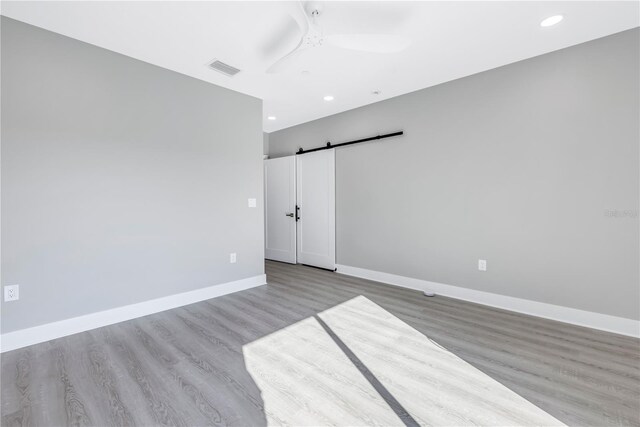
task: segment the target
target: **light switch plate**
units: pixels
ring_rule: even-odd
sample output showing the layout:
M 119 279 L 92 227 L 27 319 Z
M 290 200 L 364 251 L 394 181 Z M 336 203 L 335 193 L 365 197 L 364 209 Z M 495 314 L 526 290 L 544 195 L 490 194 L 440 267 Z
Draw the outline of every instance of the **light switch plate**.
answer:
M 483 271 L 487 271 L 487 261 L 485 260 L 478 260 L 478 270 Z
M 248 207 L 253 208 L 255 208 L 257 206 L 257 202 L 255 198 L 249 198 L 248 201 Z
M 235 253 L 230 253 L 230 263 L 236 263 L 237 261 L 237 254 Z

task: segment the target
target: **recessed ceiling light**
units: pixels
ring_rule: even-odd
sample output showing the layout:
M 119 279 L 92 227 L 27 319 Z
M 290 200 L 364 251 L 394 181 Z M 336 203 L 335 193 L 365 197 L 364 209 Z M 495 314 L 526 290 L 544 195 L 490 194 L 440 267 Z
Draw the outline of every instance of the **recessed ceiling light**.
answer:
M 334 100 L 334 97 L 330 95 L 327 95 L 326 97 L 325 95 L 323 99 L 326 101 L 330 101 Z
M 276 118 L 275 116 L 274 116 L 268 116 L 267 119 L 272 121 L 277 119 Z
M 376 96 L 381 94 L 381 91 L 377 90 L 373 90 L 375 91 L 372 91 L 372 94 Z
M 540 24 L 540 26 L 545 27 L 549 27 L 557 24 L 563 20 L 563 15 L 554 15 L 543 20 Z

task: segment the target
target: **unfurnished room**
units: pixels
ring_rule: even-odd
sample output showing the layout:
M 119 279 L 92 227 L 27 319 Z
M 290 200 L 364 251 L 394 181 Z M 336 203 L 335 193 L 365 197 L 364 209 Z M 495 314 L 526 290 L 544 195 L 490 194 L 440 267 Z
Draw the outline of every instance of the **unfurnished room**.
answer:
M 0 126 L 1 182 L 0 425 L 5 426 L 636 426 L 640 426 L 640 1 L 388 1 L 0 1 Z

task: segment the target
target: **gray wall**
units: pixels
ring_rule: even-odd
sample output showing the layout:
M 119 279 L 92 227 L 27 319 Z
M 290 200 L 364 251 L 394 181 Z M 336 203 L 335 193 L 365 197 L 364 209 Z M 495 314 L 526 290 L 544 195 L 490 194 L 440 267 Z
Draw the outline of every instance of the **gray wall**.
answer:
M 2 22 L 2 135 L 2 284 L 20 284 L 21 300 L 2 304 L 2 332 L 6 332 L 257 275 L 263 273 L 262 155 L 262 106 L 259 100 L 3 17 Z M 258 209 L 247 208 L 249 197 L 258 198 Z M 229 264 L 229 252 L 238 252 L 238 264 Z
M 266 155 L 269 153 L 269 134 L 265 132 L 263 132 L 263 154 Z
M 337 259 L 342 264 L 634 319 L 640 319 L 639 250 L 639 53 L 639 33 L 636 29 L 447 83 L 270 134 L 270 156 L 290 155 L 300 146 L 305 148 L 403 129 L 407 135 L 396 139 L 337 149 Z M 477 271 L 477 259 L 488 260 L 488 272 Z

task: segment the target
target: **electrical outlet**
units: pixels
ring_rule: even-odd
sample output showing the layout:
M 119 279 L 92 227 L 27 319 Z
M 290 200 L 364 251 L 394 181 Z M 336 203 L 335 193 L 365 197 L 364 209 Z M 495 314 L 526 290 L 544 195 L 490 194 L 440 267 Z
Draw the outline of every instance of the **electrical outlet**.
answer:
M 487 261 L 485 260 L 478 260 L 478 270 L 483 271 L 487 271 Z
M 257 200 L 254 198 L 249 198 L 248 201 L 248 207 L 253 208 L 255 208 L 257 205 Z
M 18 300 L 19 298 L 19 285 L 9 285 L 4 287 L 4 300 L 5 302 Z
M 235 253 L 230 253 L 230 263 L 236 263 L 237 261 L 237 254 Z

